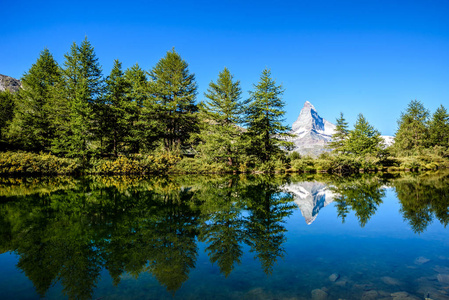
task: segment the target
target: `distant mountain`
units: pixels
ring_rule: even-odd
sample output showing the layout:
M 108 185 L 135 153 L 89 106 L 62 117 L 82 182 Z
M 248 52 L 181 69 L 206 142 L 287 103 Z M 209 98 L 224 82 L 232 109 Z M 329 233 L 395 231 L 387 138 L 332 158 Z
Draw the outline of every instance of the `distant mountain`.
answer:
M 308 155 L 315 157 L 324 152 L 331 151 L 325 146 L 332 140 L 332 136 L 335 132 L 336 126 L 332 123 L 326 120 L 320 116 L 313 105 L 308 101 L 306 101 L 297 119 L 293 124 L 290 133 L 294 135 L 294 137 L 287 139 L 295 144 L 293 150 L 303 155 Z M 391 146 L 394 142 L 394 136 L 381 136 L 386 147 Z
M 0 74 L 0 91 L 4 91 L 8 90 L 13 93 L 18 91 L 22 86 L 22 85 L 20 81 L 14 78 L 4 75 Z
M 326 151 L 330 151 L 326 147 L 335 131 L 336 126 L 330 122 L 322 118 L 318 113 L 313 105 L 308 101 L 306 101 L 297 119 L 293 124 L 291 133 L 295 136 L 289 140 L 294 143 L 294 150 L 302 155 L 307 155 L 316 156 Z
M 312 181 L 314 182 L 306 182 L 292 183 L 284 186 L 283 189 L 293 195 L 295 204 L 298 206 L 301 211 L 302 215 L 305 219 L 306 223 L 309 225 L 314 222 L 317 217 L 320 210 L 334 201 L 335 194 L 329 190 L 328 186 L 320 182 Z

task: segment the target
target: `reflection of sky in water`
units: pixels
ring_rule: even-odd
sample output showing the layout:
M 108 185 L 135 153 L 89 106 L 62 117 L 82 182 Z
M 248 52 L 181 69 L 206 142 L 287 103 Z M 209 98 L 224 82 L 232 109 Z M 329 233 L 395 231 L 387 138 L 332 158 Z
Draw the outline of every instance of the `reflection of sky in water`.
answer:
M 241 265 L 237 265 L 226 279 L 216 264 L 212 264 L 205 251 L 206 243 L 198 243 L 198 256 L 194 268 L 190 270 L 189 278 L 175 294 L 175 298 L 187 299 L 304 299 L 321 296 L 330 299 L 344 298 L 349 299 L 393 299 L 393 295 L 402 295 L 404 299 L 422 298 L 428 294 L 436 299 L 449 299 L 448 292 L 449 283 L 438 281 L 438 274 L 449 274 L 449 244 L 448 229 L 444 229 L 440 222 L 435 219 L 421 234 L 415 234 L 400 212 L 401 206 L 392 188 L 386 188 L 382 202 L 363 228 L 359 226 L 359 219 L 355 216 L 353 211 L 349 211 L 344 223 L 337 215 L 336 201 L 319 210 L 318 215 L 311 225 L 307 225 L 299 209 L 294 209 L 293 214 L 285 219 L 286 237 L 284 257 L 277 260 L 271 275 L 266 275 L 262 270 L 260 263 L 247 245 L 242 245 L 243 253 Z M 101 278 L 92 298 L 117 299 L 172 299 L 172 295 L 163 288 L 150 273 L 141 273 L 136 279 L 128 273 L 121 274 L 121 282 L 115 288 L 107 271 L 103 269 Z M 18 260 L 17 256 L 9 253 L 5 253 L 0 256 L 0 289 L 3 299 L 39 299 L 30 280 L 14 266 Z M 63 288 L 59 282 L 46 293 L 46 299 L 59 299 Z M 338 274 L 335 282 L 328 279 L 331 274 Z M 249 217 L 249 211 L 242 211 L 241 216 Z

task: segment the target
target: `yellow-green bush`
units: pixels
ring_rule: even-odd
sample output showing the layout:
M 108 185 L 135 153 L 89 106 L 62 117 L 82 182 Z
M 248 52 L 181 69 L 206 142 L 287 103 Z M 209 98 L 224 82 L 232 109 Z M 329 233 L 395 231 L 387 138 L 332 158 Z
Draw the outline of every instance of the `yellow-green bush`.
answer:
M 164 153 L 162 154 L 141 156 L 143 155 L 137 155 L 133 157 L 129 157 L 121 156 L 115 159 L 106 159 L 92 160 L 89 172 L 96 174 L 137 174 L 160 173 L 165 173 L 175 164 L 180 160 L 180 157 L 169 153 Z
M 214 173 L 220 173 L 231 172 L 233 171 L 232 167 L 225 163 L 213 162 L 208 162 L 205 160 L 198 158 L 189 158 L 185 157 L 177 163 L 170 168 L 170 173 L 180 173 L 178 174 L 187 173 L 195 173 L 199 174 Z
M 80 166 L 76 160 L 68 158 L 61 158 L 50 154 L 42 153 L 39 154 L 27 152 L 0 152 L 0 174 L 71 174 L 80 171 Z
M 293 160 L 291 163 L 291 171 L 296 172 L 311 172 L 315 170 L 315 160 L 309 157 L 303 157 L 305 158 Z

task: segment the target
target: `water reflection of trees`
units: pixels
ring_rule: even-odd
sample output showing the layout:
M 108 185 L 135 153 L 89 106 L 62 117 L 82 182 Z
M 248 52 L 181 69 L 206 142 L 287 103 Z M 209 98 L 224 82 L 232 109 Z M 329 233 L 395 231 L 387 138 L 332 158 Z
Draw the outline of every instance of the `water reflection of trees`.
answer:
M 239 176 L 220 177 L 160 177 L 151 179 L 123 177 L 87 177 L 79 178 L 61 177 L 37 179 L 0 179 L 2 186 L 0 193 L 0 253 L 15 251 L 19 256 L 18 266 L 34 284 L 38 294 L 43 296 L 55 282 L 60 281 L 65 294 L 70 298 L 91 299 L 103 268 L 108 271 L 116 286 L 125 273 L 136 277 L 145 272 L 152 274 L 168 291 L 175 293 L 189 277 L 190 272 L 195 266 L 198 254 L 197 241 L 204 242 L 211 263 L 216 264 L 226 278 L 242 260 L 245 244 L 259 261 L 263 271 L 270 274 L 277 260 L 284 255 L 285 230 L 284 222 L 295 207 L 292 196 L 281 192 L 280 187 L 287 182 L 283 177 Z M 409 175 L 390 179 L 379 176 L 360 176 L 356 178 L 329 177 L 324 179 L 330 186 L 335 195 L 334 201 L 338 214 L 344 222 L 348 214 L 353 210 L 361 226 L 365 225 L 376 212 L 385 194 L 385 186 L 393 186 L 401 205 L 401 212 L 415 232 L 423 232 L 435 217 L 445 226 L 449 223 L 449 177 L 447 172 L 436 176 Z
M 197 239 L 206 243 L 206 250 L 212 263 L 216 263 L 224 275 L 228 276 L 241 260 L 243 244 L 248 244 L 259 260 L 264 271 L 270 273 L 276 260 L 282 256 L 285 237 L 284 218 L 291 214 L 294 207 L 290 196 L 280 192 L 279 183 L 265 177 L 235 177 L 211 178 L 196 181 L 191 178 L 158 178 L 154 179 L 101 177 L 76 179 L 55 183 L 45 182 L 37 189 L 19 180 L 8 185 L 11 196 L 4 194 L 0 196 L 0 252 L 15 251 L 19 256 L 18 266 L 34 284 L 37 292 L 42 296 L 59 279 L 68 298 L 91 299 L 102 269 L 107 269 L 115 285 L 119 284 L 123 274 L 128 273 L 136 277 L 143 272 L 149 272 L 169 291 L 175 293 L 188 278 L 190 270 L 195 267 L 198 252 Z
M 358 219 L 361 227 L 365 226 L 372 216 L 376 213 L 377 209 L 382 202 L 382 198 L 385 197 L 385 189 L 381 187 L 386 183 L 381 178 L 374 176 L 361 176 L 356 178 L 352 177 L 347 178 L 343 177 L 336 177 L 332 182 L 331 190 L 336 194 L 334 199 L 338 214 L 344 223 L 348 214 L 351 210 L 354 211 L 355 215 Z
M 420 233 L 426 230 L 427 227 L 435 217 L 446 227 L 449 222 L 449 172 L 441 172 L 433 175 L 426 174 L 422 175 L 416 174 L 409 174 L 393 180 L 391 183 L 395 190 L 398 198 L 401 204 L 401 212 L 412 228 L 416 233 Z

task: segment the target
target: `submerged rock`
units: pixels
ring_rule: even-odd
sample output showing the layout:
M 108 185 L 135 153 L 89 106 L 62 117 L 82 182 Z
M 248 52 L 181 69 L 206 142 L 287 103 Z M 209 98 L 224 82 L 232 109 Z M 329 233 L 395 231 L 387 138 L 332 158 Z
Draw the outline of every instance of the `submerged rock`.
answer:
M 381 291 L 378 291 L 379 295 L 383 297 L 390 297 L 391 295 L 391 293 L 383 290 L 379 290 Z
M 421 256 L 421 257 L 416 258 L 414 262 L 415 264 L 420 265 L 424 264 L 430 261 L 430 259 Z
M 406 292 L 394 292 L 396 293 L 391 293 L 391 296 L 394 297 L 407 297 L 409 294 Z
M 403 291 L 401 292 L 396 292 L 391 294 L 391 295 L 393 298 L 393 300 L 417 300 L 421 299 L 417 297 L 409 294 L 409 293 Z
M 400 281 L 394 278 L 387 276 L 383 277 L 381 279 L 385 284 L 390 285 L 400 285 Z
M 314 289 L 313 291 L 312 289 L 311 295 L 313 300 L 324 300 L 328 298 L 328 293 L 320 289 Z
M 441 283 L 449 284 L 449 274 L 438 274 L 437 277 L 438 281 Z
M 344 280 L 340 280 L 337 282 L 334 283 L 339 286 L 344 287 L 348 284 L 348 281 Z
M 361 299 L 364 300 L 371 300 L 378 299 L 376 298 L 380 295 L 379 294 L 377 291 L 373 290 L 365 292 L 364 292 Z
M 337 281 L 340 277 L 340 275 L 336 273 L 333 273 L 333 274 L 329 276 L 329 280 L 332 282 L 333 282 Z

